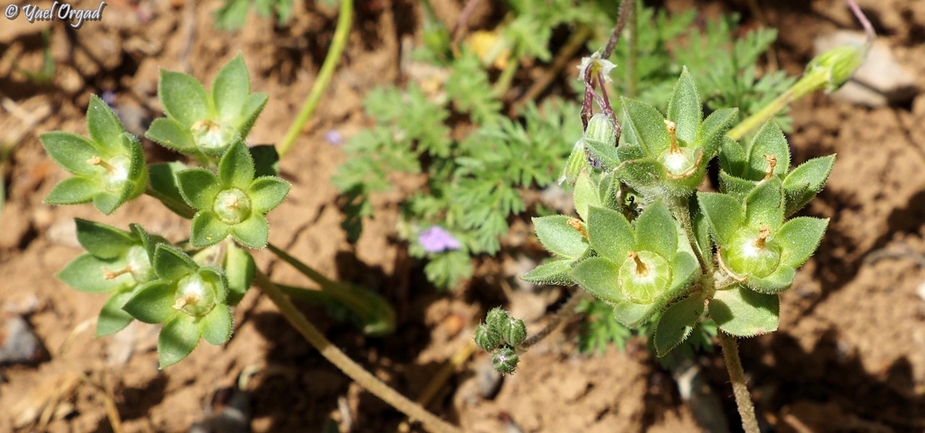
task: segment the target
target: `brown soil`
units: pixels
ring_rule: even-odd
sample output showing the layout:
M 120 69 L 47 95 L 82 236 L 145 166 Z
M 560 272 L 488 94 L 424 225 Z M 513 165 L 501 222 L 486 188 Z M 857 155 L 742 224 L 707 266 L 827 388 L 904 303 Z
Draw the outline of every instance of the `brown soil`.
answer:
M 52 129 L 86 133 L 83 114 L 90 94 L 112 89 L 118 96 L 117 106 L 135 133 L 160 113 L 155 91 L 158 67 L 184 71 L 209 80 L 221 65 L 240 51 L 244 54 L 257 91 L 269 92 L 270 101 L 251 134 L 251 144 L 278 142 L 313 83 L 333 33 L 337 9 L 298 1 L 296 16 L 287 28 L 273 30 L 271 23 L 252 14 L 244 31 L 231 35 L 213 30 L 210 14 L 221 2 L 120 2 L 106 6 L 104 19 L 73 30 L 59 22 L 4 21 L 0 30 L 0 146 L 16 146 L 5 169 L 8 199 L 0 216 L 0 301 L 8 309 L 38 301 L 27 317 L 51 356 L 35 366 L 4 366 L 0 386 L 0 431 L 11 431 L 20 423 L 25 431 L 113 431 L 106 404 L 111 400 L 126 432 L 183 431 L 203 416 L 203 404 L 218 388 L 232 386 L 243 369 L 256 368 L 263 372 L 249 385 L 253 431 L 320 431 L 326 419 L 350 420 L 357 432 L 394 431 L 404 417 L 348 380 L 308 345 L 257 291 L 251 291 L 235 312 L 235 336 L 225 348 L 202 344 L 187 360 L 162 372 L 156 367 L 156 329 L 141 323 L 114 337 L 93 339 L 93 320 L 105 299 L 70 290 L 53 275 L 78 253 L 72 219 L 78 216 L 122 227 L 133 221 L 174 241 L 185 237 L 189 226 L 145 196 L 105 218 L 89 205 L 53 208 L 40 203 L 55 183 L 67 175 L 46 157 L 35 135 Z M 827 187 L 804 213 L 833 219 L 819 252 L 800 272 L 795 287 L 783 296 L 780 332 L 741 342 L 743 360 L 761 420 L 778 431 L 923 431 L 925 425 L 925 300 L 920 289 L 925 277 L 918 254 L 925 253 L 925 166 L 924 97 L 900 107 L 860 108 L 819 95 L 796 103 L 792 139 L 795 162 L 838 152 L 838 161 Z M 417 35 L 417 7 L 409 1 L 362 1 L 342 65 L 294 151 L 283 162 L 283 175 L 294 185 L 288 201 L 270 214 L 272 240 L 323 273 L 375 288 L 396 304 L 401 318 L 397 334 L 381 339 L 367 339 L 350 326 L 330 320 L 323 309 L 307 306 L 302 309 L 337 345 L 406 395 L 417 397 L 447 359 L 470 339 L 469 332 L 488 308 L 507 299 L 498 283 L 502 265 L 488 261 L 478 273 L 485 277 L 453 293 L 438 293 L 424 284 L 420 265 L 411 262 L 393 237 L 397 215 L 394 196 L 377 198 L 378 218 L 369 222 L 358 244 L 351 247 L 340 227 L 342 217 L 329 179 L 343 159 L 342 150 L 322 138 L 332 128 L 349 137 L 368 124 L 361 110 L 362 97 L 370 88 L 398 81 L 402 39 Z M 474 381 L 487 355 L 477 352 L 440 391 L 430 409 L 471 431 L 499 432 L 511 421 L 526 432 L 613 431 L 696 431 L 697 427 L 670 374 L 659 368 L 638 340 L 624 353 L 612 348 L 602 356 L 576 354 L 576 327 L 570 325 L 524 356 L 517 374 L 506 379 L 495 397 L 481 398 Z M 774 51 L 782 67 L 796 75 L 810 58 L 814 36 L 836 29 L 856 27 L 842 2 L 790 1 L 761 4 L 764 23 L 782 30 Z M 925 70 L 925 3 L 906 0 L 860 1 L 901 63 L 915 71 Z M 697 358 L 733 427 L 739 423 L 719 352 Z M 57 67 L 52 83 L 36 84 L 18 71 L 41 68 L 41 30 L 52 27 L 51 51 Z M 744 2 L 665 1 L 674 11 L 695 5 L 711 12 L 740 10 L 750 25 L 757 21 Z M 275 280 L 307 285 L 297 272 L 259 252 L 257 261 Z M 542 312 L 559 292 L 519 296 L 512 308 Z M 462 4 L 438 1 L 443 20 L 455 20 Z M 870 262 L 867 254 L 882 249 L 899 253 L 899 258 Z M 171 157 L 148 143 L 149 161 Z M 490 13 L 479 9 L 472 22 L 490 19 Z

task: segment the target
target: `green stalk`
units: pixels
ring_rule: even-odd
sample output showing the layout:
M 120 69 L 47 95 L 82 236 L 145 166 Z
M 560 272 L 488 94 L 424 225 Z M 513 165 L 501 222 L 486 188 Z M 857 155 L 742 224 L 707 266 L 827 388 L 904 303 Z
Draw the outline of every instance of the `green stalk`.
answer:
M 278 152 L 280 159 L 288 152 L 320 101 L 323 91 L 327 89 L 337 64 L 342 56 L 347 40 L 353 17 L 353 0 L 341 0 L 338 23 L 336 28 L 331 46 L 308 97 L 303 106 L 278 147 Z
M 305 317 L 276 285 L 269 280 L 267 276 L 258 270 L 255 276 L 255 282 L 278 308 L 280 312 L 299 333 L 329 361 L 349 377 L 371 393 L 411 418 L 421 421 L 428 430 L 439 433 L 461 433 L 460 429 L 447 423 L 417 404 L 402 395 L 377 378 L 363 367 L 352 360 L 332 343 L 312 324 Z
M 819 73 L 810 73 L 805 75 L 789 89 L 756 113 L 750 116 L 728 132 L 727 136 L 737 141 L 741 140 L 748 133 L 756 129 L 775 116 L 793 102 L 822 88 L 828 83 L 828 78 L 825 74 Z
M 747 433 L 759 433 L 759 428 L 753 404 L 748 390 L 744 373 L 738 353 L 737 345 L 735 338 L 720 330 L 718 333 L 722 347 L 725 361 L 730 377 L 737 406 L 742 422 L 743 429 Z
M 493 92 L 500 100 L 503 96 L 508 90 L 519 67 L 519 59 L 510 59 L 504 70 L 501 73 L 497 81 L 493 87 Z
M 698 244 L 696 236 L 694 232 L 688 204 L 686 198 L 679 197 L 670 199 L 666 201 L 670 211 L 679 223 L 686 236 L 695 255 L 700 265 L 702 274 L 707 275 L 712 275 L 713 269 L 713 263 L 706 260 L 702 254 L 702 250 Z
M 336 301 L 350 309 L 360 316 L 364 323 L 364 332 L 370 335 L 385 335 L 395 330 L 395 312 L 388 303 L 378 295 L 369 291 L 364 288 L 331 280 L 301 261 L 269 242 L 267 247 L 270 251 L 320 286 L 320 290 L 328 297 Z

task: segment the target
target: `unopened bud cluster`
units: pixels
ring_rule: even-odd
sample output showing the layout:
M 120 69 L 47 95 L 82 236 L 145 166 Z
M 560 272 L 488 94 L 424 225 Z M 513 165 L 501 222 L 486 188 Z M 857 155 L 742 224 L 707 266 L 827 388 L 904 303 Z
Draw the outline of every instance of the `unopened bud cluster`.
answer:
M 486 323 L 479 325 L 475 332 L 475 341 L 480 348 L 489 352 L 493 352 L 492 361 L 495 370 L 509 375 L 515 371 L 519 358 L 518 354 L 519 346 L 523 344 L 526 339 L 526 328 L 523 321 L 509 316 L 507 312 L 500 308 L 493 308 L 486 317 Z

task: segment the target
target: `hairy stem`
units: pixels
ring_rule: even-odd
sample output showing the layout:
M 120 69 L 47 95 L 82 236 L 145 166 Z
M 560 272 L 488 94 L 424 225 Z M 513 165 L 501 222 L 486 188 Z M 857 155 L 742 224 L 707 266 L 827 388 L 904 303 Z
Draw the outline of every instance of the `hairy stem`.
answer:
M 702 274 L 711 276 L 713 268 L 712 262 L 707 261 L 703 255 L 702 250 L 698 244 L 697 238 L 694 232 L 690 214 L 690 210 L 686 198 L 674 198 L 667 201 L 670 211 L 677 220 L 685 234 L 696 257 L 700 265 Z
M 726 366 L 729 373 L 738 410 L 741 418 L 743 428 L 746 433 L 759 433 L 759 428 L 754 408 L 746 383 L 744 373 L 738 353 L 737 343 L 734 337 L 720 330 L 718 333 L 722 347 Z
M 278 308 L 280 312 L 300 334 L 328 360 L 349 377 L 371 393 L 411 418 L 421 421 L 428 430 L 440 433 L 461 433 L 461 430 L 440 419 L 417 404 L 397 392 L 351 359 L 333 344 L 315 327 L 305 317 L 274 283 L 270 281 L 266 275 L 259 271 L 255 275 L 255 282 Z
M 278 153 L 281 159 L 290 149 L 317 106 L 333 75 L 334 70 L 342 55 L 346 44 L 353 17 L 353 0 L 341 0 L 338 21 L 330 48 L 308 97 L 283 139 L 279 144 Z
M 544 339 L 550 334 L 566 319 L 576 314 L 575 309 L 580 301 L 585 298 L 586 293 L 582 290 L 575 290 L 570 296 L 566 303 L 554 314 L 543 328 L 523 342 L 520 348 L 526 349 L 538 343 Z

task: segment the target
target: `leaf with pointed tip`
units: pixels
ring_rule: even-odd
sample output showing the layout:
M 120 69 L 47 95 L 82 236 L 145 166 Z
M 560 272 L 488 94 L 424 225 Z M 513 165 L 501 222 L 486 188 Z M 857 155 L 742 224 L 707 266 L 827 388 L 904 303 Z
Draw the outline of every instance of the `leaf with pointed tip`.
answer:
M 594 183 L 591 179 L 588 171 L 582 171 L 577 178 L 574 190 L 574 206 L 581 219 L 588 222 L 588 210 L 589 206 L 600 207 L 602 206 L 598 187 Z
M 205 210 L 212 209 L 216 197 L 222 188 L 218 178 L 209 170 L 202 168 L 194 168 L 180 171 L 176 173 L 176 179 L 180 193 L 187 204 L 198 210 Z
M 130 324 L 134 317 L 122 309 L 124 305 L 131 299 L 134 294 L 133 292 L 121 292 L 112 295 L 104 305 L 97 320 L 95 336 L 100 337 L 113 334 L 123 329 Z
M 713 298 L 709 303 L 709 315 L 721 330 L 731 335 L 739 337 L 751 337 L 777 331 L 779 320 L 779 296 L 775 294 L 761 294 L 738 286 L 731 289 L 717 291 Z
M 221 221 L 217 215 L 210 210 L 205 210 L 197 213 L 192 221 L 191 228 L 191 236 L 190 241 L 193 246 L 198 247 L 205 247 L 214 245 L 223 240 L 232 232 L 231 226 Z
M 65 179 L 58 183 L 43 201 L 45 204 L 56 205 L 66 205 L 86 203 L 92 201 L 94 197 L 102 191 L 102 187 L 97 181 L 86 178 L 87 177 L 74 176 Z
M 758 131 L 752 139 L 749 149 L 749 161 L 748 172 L 743 177 L 754 180 L 758 180 L 763 179 L 769 166 L 765 155 L 774 155 L 776 162 L 773 172 L 776 176 L 783 177 L 789 169 L 790 161 L 790 153 L 787 141 L 782 131 L 778 125 L 772 121 L 767 121 Z
M 615 303 L 625 301 L 619 283 L 619 266 L 606 259 L 599 257 L 592 257 L 577 264 L 573 269 L 571 275 L 572 279 L 576 282 L 586 291 L 599 299 L 611 303 Z
M 662 115 L 656 108 L 642 102 L 621 97 L 624 113 L 623 135 L 633 135 L 633 141 L 641 146 L 648 157 L 655 157 L 660 155 L 670 147 L 669 134 Z
M 267 220 L 263 215 L 257 214 L 252 214 L 251 217 L 237 224 L 230 226 L 230 232 L 236 241 L 249 248 L 256 249 L 261 249 L 267 246 L 268 238 L 268 234 L 269 228 Z
M 139 288 L 137 293 L 129 299 L 123 307 L 124 310 L 139 320 L 146 323 L 162 323 L 178 312 L 173 307 L 175 303 L 176 287 L 168 281 L 160 280 L 156 280 L 145 284 Z
M 670 351 L 687 339 L 704 310 L 704 299 L 695 294 L 673 304 L 663 311 L 655 326 L 654 337 L 654 345 L 658 357 L 663 357 Z
M 572 259 L 554 259 L 546 261 L 535 268 L 520 276 L 520 279 L 538 285 L 558 285 L 567 286 L 575 284 L 570 276 Z
M 162 369 L 174 364 L 185 358 L 191 353 L 198 343 L 200 338 L 200 329 L 191 316 L 184 314 L 176 314 L 174 317 L 167 321 L 161 331 L 158 342 L 158 349 L 159 367 Z
M 751 275 L 745 282 L 748 288 L 760 293 L 769 294 L 777 294 L 786 290 L 792 286 L 796 273 L 795 268 L 782 264 L 772 273 L 765 277 L 759 278 Z
M 729 139 L 726 134 L 732 126 L 733 121 L 737 118 L 738 113 L 738 109 L 732 108 L 723 108 L 712 113 L 704 120 L 699 129 L 697 140 L 703 147 L 707 158 L 711 159 L 715 156 L 726 139 Z
M 56 131 L 41 134 L 39 138 L 46 151 L 53 160 L 72 174 L 90 177 L 95 177 L 102 168 L 93 165 L 88 162 L 95 157 L 100 157 L 104 156 L 96 144 L 84 137 L 70 132 Z
M 108 225 L 78 218 L 75 218 L 75 222 L 78 242 L 89 252 L 95 256 L 104 259 L 111 259 L 123 254 L 131 247 L 141 242 L 134 238 L 131 233 L 120 230 Z
M 90 137 L 99 145 L 109 153 L 114 154 L 120 153 L 122 149 L 122 135 L 125 131 L 118 119 L 109 107 L 97 95 L 91 95 L 89 106 L 87 112 L 87 123 Z
M 588 248 L 588 244 L 580 232 L 568 223 L 572 218 L 562 215 L 552 215 L 554 216 L 536 217 L 532 219 L 534 224 L 537 236 L 546 249 L 557 256 L 574 260 L 582 256 Z
M 690 74 L 686 67 L 683 66 L 681 76 L 675 85 L 671 98 L 668 103 L 667 118 L 676 124 L 676 134 L 677 138 L 688 144 L 693 144 L 697 138 L 697 134 L 702 118 L 702 107 L 700 98 L 693 78 Z
M 165 244 L 158 244 L 155 249 L 153 264 L 156 273 L 158 277 L 166 281 L 174 282 L 196 271 L 200 267 L 186 253 L 172 246 Z
M 645 193 L 659 194 L 662 186 L 667 180 L 664 166 L 654 159 L 648 158 L 629 161 L 622 163 L 616 173 L 621 180 L 636 189 Z
M 641 146 L 637 145 L 624 143 L 617 147 L 617 156 L 620 163 L 640 159 L 642 159 L 646 157 L 645 153 Z
M 234 121 L 240 114 L 250 91 L 250 83 L 248 73 L 242 54 L 239 53 L 222 67 L 216 76 L 212 86 L 212 98 L 220 119 L 224 121 Z
M 682 292 L 687 289 L 690 284 L 698 274 L 700 266 L 697 260 L 692 254 L 687 251 L 682 250 L 677 252 L 673 257 L 671 262 L 672 278 L 670 286 L 670 291 L 666 294 L 669 298 L 674 296 L 677 293 Z
M 115 271 L 125 266 L 124 260 L 101 259 L 85 252 L 67 264 L 56 276 L 67 285 L 79 291 L 92 294 L 107 293 L 126 287 L 134 282 L 130 274 L 124 274 L 112 279 L 104 279 L 104 270 Z
M 123 200 L 121 194 L 117 194 L 106 192 L 100 192 L 94 196 L 92 201 L 94 205 L 98 210 L 106 215 L 110 215 L 122 204 Z
M 158 86 L 158 94 L 162 105 L 168 116 L 178 121 L 184 128 L 188 129 L 198 121 L 211 119 L 213 110 L 211 101 L 202 85 L 192 76 L 178 72 L 161 70 Z
M 720 190 L 722 193 L 730 195 L 739 201 L 744 202 L 749 193 L 759 184 L 757 182 L 744 179 L 733 175 L 722 169 L 719 174 Z
M 661 201 L 657 201 L 646 208 L 639 216 L 636 221 L 636 251 L 650 251 L 660 255 L 663 259 L 668 260 L 673 257 L 677 250 L 678 236 L 679 236 L 676 223 L 667 206 Z
M 606 258 L 615 263 L 621 263 L 625 260 L 628 251 L 635 247 L 635 235 L 632 227 L 628 220 L 620 213 L 610 209 L 595 207 L 591 207 L 589 211 L 588 232 L 590 244 L 599 255 Z
M 169 118 L 158 118 L 153 121 L 146 132 L 145 137 L 167 148 L 192 156 L 197 156 L 201 154 L 197 148 L 189 128 L 183 126 L 177 120 Z
M 816 250 L 828 225 L 828 219 L 824 219 L 809 217 L 798 217 L 790 220 L 781 227 L 775 238 L 783 250 L 781 264 L 795 268 L 802 266 Z
M 291 187 L 289 183 L 277 177 L 261 177 L 254 180 L 248 188 L 246 192 L 251 201 L 252 211 L 259 213 L 265 213 L 277 207 L 285 198 Z
M 253 159 L 247 149 L 243 142 L 238 141 L 232 145 L 221 159 L 218 172 L 221 184 L 227 187 L 234 187 L 243 191 L 246 190 L 254 179 L 255 168 Z
M 788 174 L 783 183 L 783 185 L 787 199 L 787 215 L 791 215 L 807 204 L 824 186 L 833 168 L 835 160 L 835 155 L 811 159 L 798 166 Z
M 620 163 L 616 146 L 600 141 L 587 138 L 584 138 L 584 145 L 590 157 L 601 164 L 603 170 L 609 170 L 614 168 Z
M 719 160 L 721 169 L 730 173 L 738 177 L 745 177 L 745 169 L 747 162 L 747 154 L 745 149 L 742 145 L 731 138 L 724 135 L 722 141 L 719 152 Z
M 630 328 L 634 328 L 642 325 L 654 314 L 657 309 L 658 304 L 638 304 L 628 301 L 621 301 L 613 304 L 613 314 L 615 319 L 622 324 Z
M 242 137 L 246 137 L 258 116 L 268 101 L 268 94 L 259 92 L 250 94 L 245 101 L 242 111 L 238 118 L 239 122 L 238 129 Z
M 233 319 L 230 308 L 226 305 L 222 304 L 218 304 L 202 319 L 199 325 L 201 336 L 208 342 L 213 345 L 222 345 L 228 342 L 232 334 Z
M 709 223 L 713 235 L 720 246 L 724 246 L 729 245 L 735 234 L 745 221 L 745 210 L 741 203 L 734 198 L 724 194 L 700 192 L 697 194 L 699 207 Z
M 779 227 L 783 224 L 784 214 L 784 207 L 783 192 L 780 179 L 776 177 L 772 177 L 762 182 L 747 196 L 745 204 L 746 210 L 745 224 L 751 227 L 757 228 L 761 226 L 765 226 L 773 230 Z

